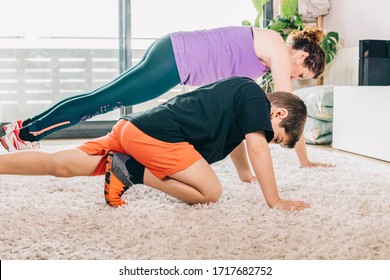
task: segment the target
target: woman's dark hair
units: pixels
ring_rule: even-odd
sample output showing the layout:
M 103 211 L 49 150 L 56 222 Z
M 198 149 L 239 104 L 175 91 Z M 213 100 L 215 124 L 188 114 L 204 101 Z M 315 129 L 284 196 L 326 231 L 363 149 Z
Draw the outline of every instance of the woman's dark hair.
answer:
M 325 57 L 325 53 L 319 44 L 323 40 L 324 34 L 321 30 L 310 27 L 306 27 L 302 30 L 296 30 L 290 33 L 286 41 L 294 50 L 301 50 L 306 52 L 310 55 L 304 60 L 304 66 L 314 73 L 314 78 L 316 78 L 324 72 L 326 62 Z
M 303 132 L 307 116 L 307 110 L 306 106 L 302 100 L 297 96 L 291 93 L 285 92 L 275 92 L 273 93 L 268 93 L 267 96 L 271 104 L 279 108 L 285 108 L 288 112 L 288 116 L 282 120 L 279 126 L 285 129 L 286 134 L 289 136 L 289 142 L 283 146 L 289 148 L 293 148 L 298 140 L 299 140 Z

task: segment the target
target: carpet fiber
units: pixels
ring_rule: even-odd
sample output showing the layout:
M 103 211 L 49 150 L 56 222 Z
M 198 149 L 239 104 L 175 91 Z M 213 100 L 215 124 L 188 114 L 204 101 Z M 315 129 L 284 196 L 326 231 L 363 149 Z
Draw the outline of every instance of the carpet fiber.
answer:
M 180 202 L 162 193 L 142 185 L 136 185 L 124 194 L 124 198 L 129 204 L 117 210 L 106 205 L 103 198 L 103 177 L 62 179 L 50 177 L 6 176 L 0 174 L 0 259 L 186 259 L 293 259 L 390 259 L 390 166 L 341 153 L 321 150 L 307 147 L 311 160 L 337 164 L 336 168 L 299 169 L 294 151 L 271 146 L 277 180 L 281 197 L 302 200 L 311 203 L 311 208 L 301 212 L 289 212 L 269 209 L 266 205 L 258 185 L 240 182 L 229 158 L 212 166 L 223 183 L 223 195 L 217 204 L 191 206 Z M 48 146 L 42 149 L 51 150 L 55 148 Z

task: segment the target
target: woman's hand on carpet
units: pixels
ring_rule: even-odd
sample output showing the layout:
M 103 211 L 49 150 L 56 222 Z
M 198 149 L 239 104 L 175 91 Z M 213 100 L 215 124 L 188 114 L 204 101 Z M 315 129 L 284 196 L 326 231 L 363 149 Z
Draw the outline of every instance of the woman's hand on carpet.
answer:
M 278 201 L 271 206 L 271 208 L 275 209 L 279 209 L 293 211 L 300 211 L 310 207 L 310 205 L 302 201 L 296 201 L 279 199 Z
M 320 167 L 331 168 L 336 167 L 334 166 L 336 165 L 332 164 L 323 163 L 315 162 L 308 161 L 306 162 L 302 164 L 301 163 L 301 168 L 313 168 Z

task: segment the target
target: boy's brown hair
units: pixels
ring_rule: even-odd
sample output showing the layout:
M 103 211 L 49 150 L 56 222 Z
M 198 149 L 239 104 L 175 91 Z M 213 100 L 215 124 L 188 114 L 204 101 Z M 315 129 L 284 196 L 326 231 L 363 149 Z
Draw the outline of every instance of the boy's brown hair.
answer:
M 297 96 L 291 93 L 285 92 L 276 92 L 267 94 L 267 96 L 271 104 L 279 108 L 285 108 L 288 112 L 288 116 L 278 125 L 284 128 L 286 133 L 289 137 L 289 142 L 283 146 L 290 148 L 293 148 L 302 135 L 307 117 L 307 110 L 306 106 L 302 100 Z

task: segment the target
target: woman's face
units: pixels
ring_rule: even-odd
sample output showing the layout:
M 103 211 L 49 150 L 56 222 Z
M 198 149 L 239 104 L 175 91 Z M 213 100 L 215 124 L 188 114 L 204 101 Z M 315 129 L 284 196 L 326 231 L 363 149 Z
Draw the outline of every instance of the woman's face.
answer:
M 304 61 L 308 55 L 308 53 L 304 51 L 300 50 L 294 50 L 293 53 L 292 67 L 291 76 L 291 80 L 304 79 L 309 79 L 313 78 L 315 74 L 311 71 L 305 66 L 304 65 Z

